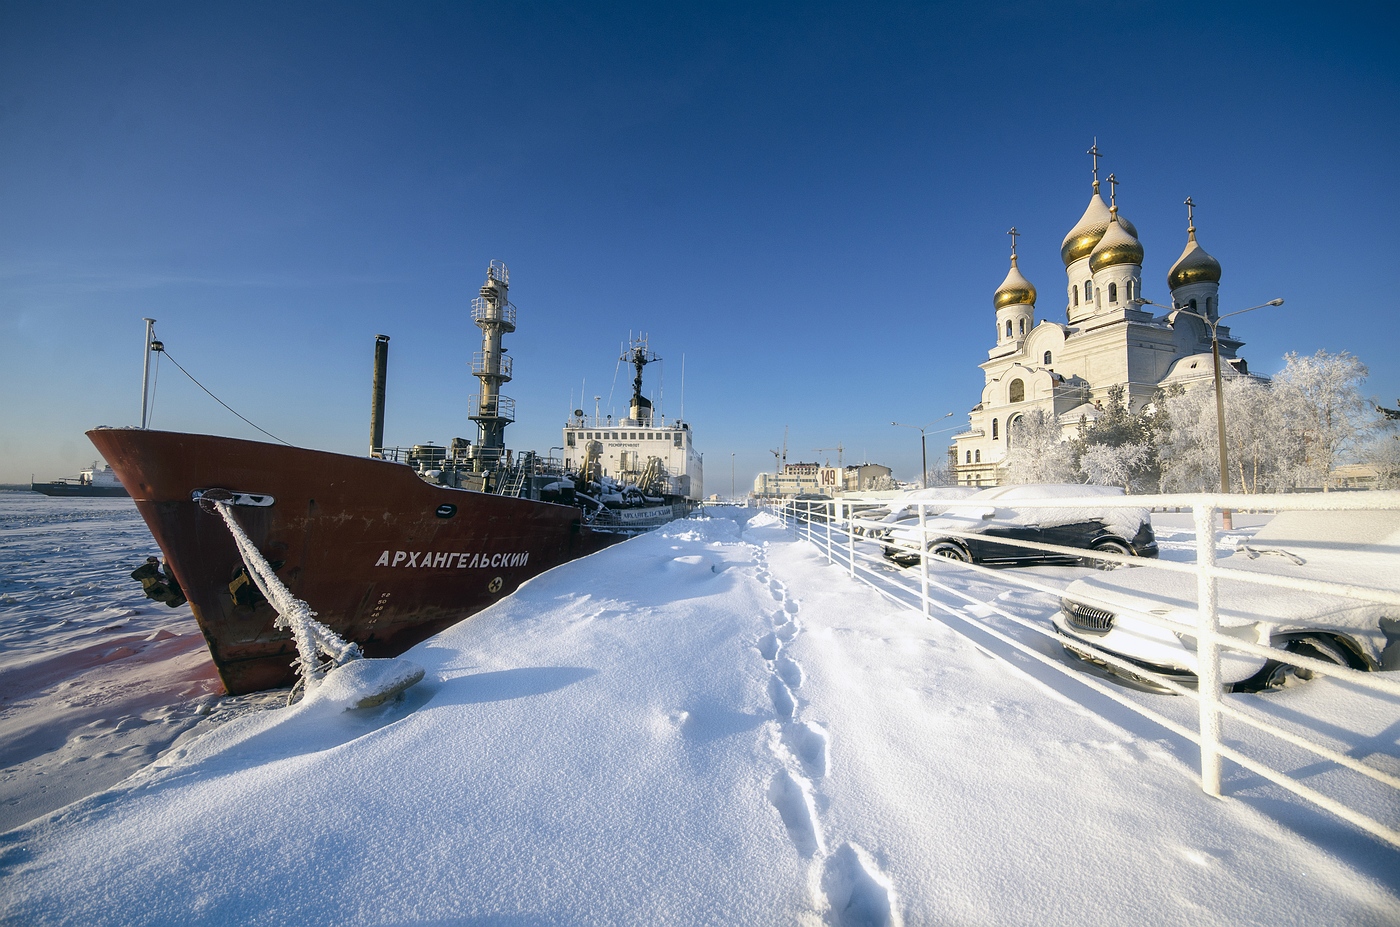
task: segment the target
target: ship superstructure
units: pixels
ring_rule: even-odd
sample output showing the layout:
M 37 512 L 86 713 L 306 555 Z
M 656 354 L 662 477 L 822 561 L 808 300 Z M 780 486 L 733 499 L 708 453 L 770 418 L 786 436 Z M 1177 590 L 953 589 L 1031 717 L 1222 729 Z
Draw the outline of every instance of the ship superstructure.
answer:
M 626 345 L 619 361 L 630 364 L 635 372 L 628 416 L 615 421 L 611 415 L 604 417 L 595 410 L 591 418 L 581 409 L 575 409 L 563 430 L 564 468 L 593 484 L 605 479 L 624 487 L 634 487 L 645 495 L 683 497 L 695 502 L 703 499 L 703 459 L 695 445 L 690 423 L 656 415 L 652 401 L 642 394 L 643 372 L 646 365 L 661 360 L 649 347 L 645 334 Z

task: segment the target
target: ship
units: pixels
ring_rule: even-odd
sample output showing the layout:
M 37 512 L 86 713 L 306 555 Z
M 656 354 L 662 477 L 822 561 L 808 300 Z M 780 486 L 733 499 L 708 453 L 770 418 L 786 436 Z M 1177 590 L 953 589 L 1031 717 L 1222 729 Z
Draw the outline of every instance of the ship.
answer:
M 99 462 L 94 462 L 92 466 L 82 470 L 77 477 L 62 478 L 47 482 L 31 482 L 30 487 L 32 491 L 50 496 L 77 497 L 128 497 L 129 493 L 111 468 Z
M 369 455 L 360 456 L 229 437 L 136 428 L 95 428 L 86 434 L 122 480 L 161 551 L 164 564 L 147 563 L 134 573 L 151 597 L 175 605 L 188 600 L 226 691 L 235 695 L 293 684 L 297 647 L 245 563 L 219 510 L 224 506 L 292 594 L 309 605 L 319 621 L 372 657 L 391 657 L 496 602 L 536 575 L 689 513 L 702 496 L 689 424 L 651 420 L 638 375 L 627 434 L 656 433 L 647 441 L 668 453 L 622 457 L 639 438 L 589 437 L 580 413 L 565 425 L 564 447 L 577 453 L 558 458 L 507 449 L 503 432 L 514 419 L 514 402 L 499 390 L 514 372 L 501 336 L 515 330 L 516 308 L 508 299 L 509 273 L 503 262 L 492 261 L 479 295 L 472 303 L 472 320 L 482 331 L 482 347 L 470 365 L 481 387 L 468 401 L 468 417 L 477 424 L 477 439 L 390 449 L 383 446 L 383 412 L 389 336 L 376 336 Z M 596 432 L 623 435 L 622 423 Z M 148 350 L 162 350 L 148 328 Z

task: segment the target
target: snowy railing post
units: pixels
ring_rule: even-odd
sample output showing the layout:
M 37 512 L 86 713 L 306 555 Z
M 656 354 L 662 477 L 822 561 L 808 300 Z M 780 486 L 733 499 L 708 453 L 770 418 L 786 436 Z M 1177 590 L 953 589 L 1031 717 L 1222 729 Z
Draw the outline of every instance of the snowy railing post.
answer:
M 923 554 L 920 559 L 921 567 L 921 598 L 922 610 L 925 618 L 931 618 L 931 607 L 929 593 L 929 575 L 928 552 L 927 521 L 926 503 L 919 500 L 918 505 L 921 545 L 923 549 Z
M 853 579 L 856 575 L 855 536 L 854 525 L 848 522 L 847 527 L 847 537 L 849 574 Z
M 826 562 L 828 567 L 832 562 L 832 522 L 841 517 L 841 500 L 837 500 L 832 503 L 832 508 L 826 521 Z
M 1221 796 L 1221 764 L 1220 749 L 1221 727 L 1220 708 L 1221 694 L 1220 648 L 1218 633 L 1218 583 L 1214 572 L 1216 565 L 1215 522 L 1215 505 L 1199 502 L 1193 506 L 1196 540 L 1197 591 L 1198 601 L 1197 642 L 1200 753 L 1202 790 L 1215 797 Z

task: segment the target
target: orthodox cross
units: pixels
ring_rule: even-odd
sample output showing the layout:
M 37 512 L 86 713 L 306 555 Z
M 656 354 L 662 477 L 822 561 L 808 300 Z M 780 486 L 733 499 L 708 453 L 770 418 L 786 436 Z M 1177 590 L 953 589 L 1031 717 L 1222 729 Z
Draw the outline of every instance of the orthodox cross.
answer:
M 1014 226 L 1006 233 L 1012 238 L 1012 257 L 1016 258 L 1016 239 L 1023 233 L 1019 233 Z
M 1097 147 L 1096 136 L 1093 145 L 1086 153 L 1091 154 L 1093 161 L 1093 183 L 1094 189 L 1097 193 L 1099 187 L 1099 183 L 1097 171 L 1099 167 L 1097 163 L 1101 153 Z
M 1111 203 L 1110 201 L 1110 206 L 1116 208 L 1116 187 L 1119 183 L 1113 173 L 1110 173 L 1107 180 L 1110 186 Z
M 1194 203 L 1192 198 L 1189 195 L 1183 203 L 1188 207 L 1188 232 L 1195 232 L 1193 215 Z

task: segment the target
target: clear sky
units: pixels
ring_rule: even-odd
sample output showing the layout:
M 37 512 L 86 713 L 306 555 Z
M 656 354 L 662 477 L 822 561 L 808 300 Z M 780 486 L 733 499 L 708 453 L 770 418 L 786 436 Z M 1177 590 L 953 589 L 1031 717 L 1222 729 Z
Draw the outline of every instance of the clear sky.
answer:
M 0 4 L 0 483 L 70 475 L 95 457 L 84 429 L 139 422 L 143 316 L 152 316 L 170 355 L 252 422 L 294 444 L 355 453 L 366 451 L 374 334 L 391 335 L 386 440 L 391 445 L 476 436 L 465 402 L 478 387 L 467 366 L 481 338 L 468 313 L 491 258 L 507 262 L 520 326 L 505 342 L 515 359 L 513 447 L 548 449 L 581 394 L 624 410 L 626 374 L 613 378 L 621 341 L 643 329 L 664 359 L 665 413 L 686 415 L 706 456 L 707 491 L 747 488 L 788 432 L 788 460 L 868 459 L 917 478 L 919 435 L 888 423 L 964 422 L 983 385 L 978 365 L 994 342 L 992 294 L 1007 270 L 1008 227 L 1018 227 L 1022 271 L 1039 288 L 1038 317 L 1064 321 L 1065 280 L 1058 247 L 1091 195 L 1088 149 L 1095 137 L 1145 247 L 1144 296 L 1166 302 L 1165 274 L 1185 245 L 1185 196 L 1193 196 L 1200 243 L 1223 264 L 1222 310 L 1287 299 L 1235 321 L 1252 371 L 1275 373 L 1285 352 L 1352 351 L 1371 367 L 1368 392 L 1391 405 L 1400 394 L 1396 154 L 1400 149 L 1400 19 L 1391 4 L 731 3 L 5 3 Z M 152 427 L 260 437 L 165 363 L 160 368 Z

